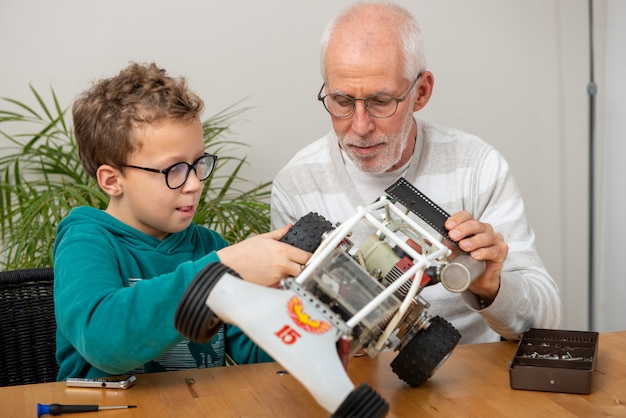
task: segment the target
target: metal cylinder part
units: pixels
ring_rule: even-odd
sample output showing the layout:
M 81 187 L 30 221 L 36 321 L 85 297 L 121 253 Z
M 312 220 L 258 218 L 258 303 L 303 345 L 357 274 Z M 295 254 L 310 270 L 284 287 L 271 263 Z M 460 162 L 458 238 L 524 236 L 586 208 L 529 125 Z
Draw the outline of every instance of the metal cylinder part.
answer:
M 466 290 L 472 282 L 475 279 L 483 273 L 485 269 L 485 262 L 476 260 L 468 254 L 459 254 L 454 260 L 454 261 L 444 266 L 440 274 L 440 280 L 443 286 L 448 290 L 452 292 L 459 293 Z

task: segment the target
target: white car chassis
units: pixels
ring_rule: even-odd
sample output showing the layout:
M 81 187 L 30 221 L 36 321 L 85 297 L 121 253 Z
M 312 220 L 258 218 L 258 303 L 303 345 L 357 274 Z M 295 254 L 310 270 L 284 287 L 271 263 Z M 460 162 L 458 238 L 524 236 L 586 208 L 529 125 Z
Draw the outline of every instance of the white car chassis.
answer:
M 211 339 L 224 322 L 238 326 L 260 347 L 294 376 L 333 417 L 383 417 L 388 411 L 388 403 L 365 383 L 356 388 L 344 370 L 350 358 L 363 352 L 373 357 L 383 350 L 395 350 L 400 352 L 391 364 L 394 372 L 411 386 L 418 386 L 425 382 L 447 358 L 460 339 L 458 331 L 442 318 L 428 316 L 429 304 L 421 298 L 420 292 L 427 285 L 438 282 L 452 292 L 464 291 L 475 277 L 482 273 L 484 266 L 459 249 L 443 235 L 436 236 L 407 215 L 409 209 L 433 226 L 440 223 L 447 214 L 425 197 L 421 200 L 442 213 L 427 220 L 401 200 L 384 196 L 367 207 L 359 207 L 353 216 L 335 227 L 316 213 L 310 213 L 297 222 L 282 240 L 314 253 L 298 277 L 283 280 L 277 288 L 262 287 L 242 280 L 237 273 L 221 263 L 211 264 L 197 275 L 180 302 L 174 325 L 184 335 L 195 341 L 205 342 Z M 357 245 L 349 240 L 352 231 L 359 222 L 369 223 L 373 233 Z M 402 179 L 403 192 L 416 190 Z

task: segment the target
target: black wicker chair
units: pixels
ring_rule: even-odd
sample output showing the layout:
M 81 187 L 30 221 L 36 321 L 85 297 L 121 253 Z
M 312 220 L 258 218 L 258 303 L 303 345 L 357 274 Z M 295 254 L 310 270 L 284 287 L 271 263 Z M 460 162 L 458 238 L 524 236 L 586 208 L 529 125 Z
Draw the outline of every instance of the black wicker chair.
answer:
M 56 343 L 56 327 L 53 296 L 53 268 L 34 268 L 0 272 L 0 386 L 8 386 L 55 381 L 58 369 L 55 357 Z

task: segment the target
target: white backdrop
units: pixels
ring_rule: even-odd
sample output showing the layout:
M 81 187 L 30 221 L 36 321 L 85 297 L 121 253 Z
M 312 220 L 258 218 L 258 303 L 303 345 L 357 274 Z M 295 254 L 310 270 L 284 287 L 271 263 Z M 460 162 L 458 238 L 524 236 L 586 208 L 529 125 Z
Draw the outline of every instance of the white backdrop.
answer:
M 605 127 L 605 135 L 600 138 L 599 160 L 598 216 L 598 267 L 596 293 L 596 321 L 599 329 L 617 330 L 626 328 L 626 305 L 623 300 L 626 293 L 626 280 L 624 280 L 623 250 L 626 231 L 626 205 L 624 156 L 626 152 L 626 83 L 623 75 L 626 64 L 626 2 L 618 0 L 613 0 L 608 3 L 607 18 L 607 47 L 606 86 L 599 92 L 601 103 L 607 107 L 599 116 L 599 125 Z
M 52 85 L 64 105 L 70 105 L 74 97 L 92 81 L 115 74 L 131 61 L 144 62 L 154 61 L 176 75 L 183 75 L 206 102 L 206 117 L 242 100 L 241 107 L 250 107 L 235 124 L 233 136 L 249 145 L 247 177 L 268 182 L 295 151 L 330 130 L 329 118 L 315 96 L 321 84 L 318 56 L 319 38 L 327 21 L 350 0 L 299 1 L 286 0 L 225 2 L 192 0 L 53 0 L 1 0 L 0 5 L 0 95 L 34 103 L 27 86 L 30 82 L 43 93 Z M 500 149 L 510 163 L 526 202 L 528 217 L 537 234 L 537 245 L 549 269 L 559 284 L 565 308 L 564 329 L 587 329 L 587 263 L 586 259 L 587 225 L 587 95 L 588 61 L 587 0 L 571 0 L 399 0 L 415 13 L 423 28 L 428 66 L 435 74 L 435 92 L 430 104 L 417 116 L 477 134 Z M 607 0 L 595 0 L 602 32 Z M 599 59 L 604 59 L 603 48 L 599 48 Z

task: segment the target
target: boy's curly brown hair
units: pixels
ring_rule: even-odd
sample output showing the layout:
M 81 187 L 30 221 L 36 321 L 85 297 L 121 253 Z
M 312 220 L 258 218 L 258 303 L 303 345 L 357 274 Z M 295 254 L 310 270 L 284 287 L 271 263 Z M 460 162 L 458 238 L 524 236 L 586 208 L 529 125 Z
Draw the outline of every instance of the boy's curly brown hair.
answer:
M 107 164 L 122 170 L 127 161 L 128 156 L 135 150 L 137 145 L 133 140 L 133 133 L 136 129 L 168 119 L 188 120 L 199 119 L 204 106 L 203 101 L 194 93 L 188 89 L 186 80 L 182 77 L 173 78 L 167 75 L 166 71 L 153 63 L 144 65 L 133 63 L 121 71 L 116 76 L 98 81 L 90 88 L 79 95 L 72 108 L 74 131 L 81 162 L 86 172 L 95 179 L 98 167 Z

